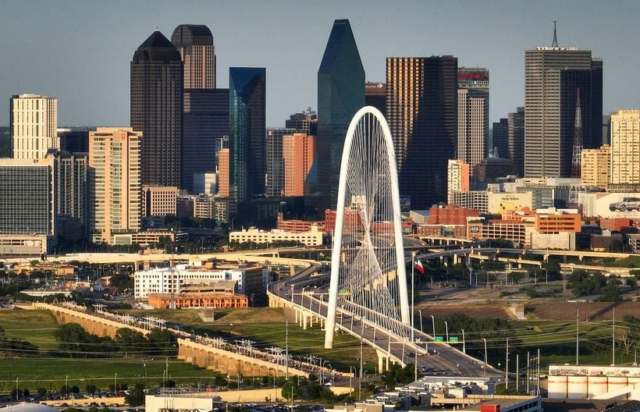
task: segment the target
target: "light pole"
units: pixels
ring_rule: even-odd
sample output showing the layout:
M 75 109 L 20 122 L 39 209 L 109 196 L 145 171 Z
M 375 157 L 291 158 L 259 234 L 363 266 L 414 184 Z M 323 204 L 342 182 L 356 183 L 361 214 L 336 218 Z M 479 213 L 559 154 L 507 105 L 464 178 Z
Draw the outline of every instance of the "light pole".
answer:
M 448 327 L 448 322 L 446 321 L 444 321 L 446 333 L 445 335 L 446 337 L 447 344 L 449 344 L 449 340 Z
M 147 386 L 147 376 L 146 361 L 143 361 L 144 373 L 144 377 L 145 389 Z
M 117 371 L 114 376 L 114 396 L 117 396 Z
M 306 287 L 306 286 L 302 288 L 301 302 L 301 306 L 304 310 L 304 295 Z
M 484 373 L 486 376 L 486 372 L 487 358 L 488 358 L 487 353 L 487 342 L 486 338 L 483 338 L 484 344 L 485 353 L 484 356 L 484 365 L 483 365 Z
M 423 327 L 422 316 L 422 312 L 420 309 L 419 311 L 420 327 L 422 333 L 423 331 Z
M 432 325 L 433 337 L 435 341 L 436 330 L 435 329 L 435 319 L 433 315 L 430 315 L 432 319 Z
M 461 329 L 462 333 L 463 343 L 463 353 L 466 354 L 466 348 L 465 337 L 465 333 L 464 329 Z

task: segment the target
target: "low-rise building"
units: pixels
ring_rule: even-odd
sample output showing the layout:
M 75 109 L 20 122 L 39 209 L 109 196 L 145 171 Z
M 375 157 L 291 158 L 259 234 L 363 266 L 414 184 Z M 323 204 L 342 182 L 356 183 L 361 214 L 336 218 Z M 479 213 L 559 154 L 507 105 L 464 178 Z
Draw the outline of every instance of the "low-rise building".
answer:
M 177 265 L 173 267 L 156 268 L 136 272 L 134 278 L 134 295 L 136 299 L 146 300 L 150 294 L 179 294 L 185 287 L 196 284 L 208 283 L 225 280 L 237 282 L 234 292 L 246 295 L 257 294 L 265 291 L 268 280 L 268 270 L 260 265 L 248 263 L 237 264 L 235 263 L 212 260 L 203 262 L 191 262 L 187 265 Z
M 269 231 L 263 231 L 253 227 L 230 233 L 230 242 L 244 243 L 251 242 L 259 244 L 267 244 L 277 242 L 283 242 L 287 241 L 300 243 L 306 246 L 318 246 L 323 244 L 323 234 L 317 225 L 312 225 L 309 231 L 305 232 L 287 232 L 276 229 Z

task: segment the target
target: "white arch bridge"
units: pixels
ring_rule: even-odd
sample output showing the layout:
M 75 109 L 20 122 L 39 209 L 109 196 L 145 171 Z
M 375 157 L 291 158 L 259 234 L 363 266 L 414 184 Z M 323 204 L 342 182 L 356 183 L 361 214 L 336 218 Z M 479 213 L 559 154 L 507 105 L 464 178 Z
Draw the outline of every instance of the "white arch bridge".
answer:
M 324 293 L 305 294 L 305 289 L 316 282 L 308 273 L 299 275 L 287 282 L 280 282 L 271 286 L 270 304 L 294 307 L 302 326 L 315 319 L 326 325 L 325 348 L 332 348 L 335 329 L 340 329 L 357 337 L 376 348 L 379 358 L 379 369 L 383 370 L 390 360 L 404 364 L 408 363 L 423 364 L 468 376 L 473 376 L 490 372 L 474 364 L 473 359 L 445 344 L 428 347 L 431 337 L 418 330 L 412 330 L 407 288 L 396 161 L 390 130 L 382 114 L 374 107 L 364 107 L 358 111 L 351 122 L 346 136 L 341 165 L 335 230 L 333 240 L 330 284 L 326 301 Z M 424 356 L 436 349 L 439 355 Z M 295 294 L 296 287 L 303 292 Z

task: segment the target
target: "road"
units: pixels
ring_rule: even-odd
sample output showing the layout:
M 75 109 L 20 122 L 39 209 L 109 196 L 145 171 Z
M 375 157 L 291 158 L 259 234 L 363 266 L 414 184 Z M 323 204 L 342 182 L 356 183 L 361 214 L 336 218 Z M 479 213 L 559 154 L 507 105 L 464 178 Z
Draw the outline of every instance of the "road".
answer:
M 503 374 L 491 367 L 483 368 L 480 362 L 445 344 L 435 344 L 431 336 L 418 330 L 414 330 L 415 339 L 421 341 L 420 351 L 414 351 L 408 340 L 398 341 L 396 337 L 380 328 L 376 328 L 370 323 L 362 320 L 357 316 L 352 316 L 348 310 L 349 303 L 345 301 L 338 304 L 339 307 L 344 305 L 345 311 L 342 316 L 337 317 L 337 325 L 348 333 L 363 337 L 365 342 L 374 343 L 374 347 L 385 352 L 389 350 L 392 356 L 406 364 L 413 363 L 417 360 L 417 365 L 422 375 L 433 376 L 454 376 L 475 377 L 485 376 L 497 378 Z M 310 268 L 288 280 L 284 280 L 271 284 L 271 292 L 286 300 L 291 301 L 326 318 L 328 307 L 327 303 L 328 293 L 325 287 L 313 288 L 311 284 L 327 276 L 311 278 L 314 268 Z M 309 290 L 302 293 L 303 287 Z

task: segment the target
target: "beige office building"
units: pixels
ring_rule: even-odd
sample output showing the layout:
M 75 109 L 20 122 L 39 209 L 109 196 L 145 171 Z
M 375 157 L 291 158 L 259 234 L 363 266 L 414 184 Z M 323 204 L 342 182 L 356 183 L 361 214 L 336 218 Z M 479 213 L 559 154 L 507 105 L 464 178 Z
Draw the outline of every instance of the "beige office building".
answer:
M 140 230 L 141 224 L 142 207 L 141 190 L 141 145 L 142 133 L 134 131 L 132 128 L 102 127 L 89 134 L 89 157 L 91 192 L 91 234 L 94 242 L 100 242 L 113 243 L 113 235 L 131 233 Z
M 609 145 L 604 145 L 597 149 L 584 149 L 581 153 L 581 174 L 582 184 L 586 186 L 597 186 L 606 189 L 610 179 L 611 149 Z
M 611 164 L 610 183 L 615 184 L 640 184 L 640 111 L 635 110 L 619 110 L 611 116 Z
M 146 185 L 142 187 L 143 197 L 143 216 L 156 216 L 177 215 L 177 200 L 178 188 L 173 186 L 158 186 Z
M 453 160 L 449 159 L 448 164 L 447 180 L 448 194 L 447 203 L 451 205 L 453 200 L 452 195 L 453 192 L 468 192 L 470 189 L 470 166 L 461 160 Z
M 316 156 L 316 140 L 315 136 L 309 136 L 305 133 L 295 133 L 292 135 L 287 135 L 283 137 L 283 152 L 284 174 L 284 190 L 283 195 L 286 197 L 304 196 L 307 177 L 310 171 Z
M 10 120 L 11 126 L 12 157 L 18 159 L 43 159 L 49 148 L 59 148 L 59 139 L 57 135 L 57 98 L 28 94 L 22 95 L 16 95 L 11 98 Z

